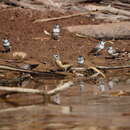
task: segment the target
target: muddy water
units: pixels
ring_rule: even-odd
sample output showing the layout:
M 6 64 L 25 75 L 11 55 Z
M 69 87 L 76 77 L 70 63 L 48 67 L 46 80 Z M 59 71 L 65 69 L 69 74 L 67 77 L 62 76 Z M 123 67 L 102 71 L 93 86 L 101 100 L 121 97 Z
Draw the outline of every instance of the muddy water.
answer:
M 44 97 L 40 96 L 42 95 L 22 94 L 14 93 L 8 94 L 3 98 L 0 99 L 0 130 L 70 130 L 68 129 L 75 130 L 130 130 L 130 95 L 129 93 L 130 89 L 130 85 L 129 80 L 121 80 L 121 78 L 114 77 L 109 80 L 105 80 L 101 79 L 95 84 L 90 84 L 86 81 L 81 79 L 75 84 L 70 88 L 52 97 L 50 103 L 45 103 Z M 69 81 L 65 80 L 63 81 L 57 80 L 46 80 L 40 79 L 35 81 L 31 81 L 31 80 L 23 82 L 22 87 L 26 87 L 30 86 L 33 88 L 43 89 L 47 91 L 54 88 L 59 84 L 63 84 Z

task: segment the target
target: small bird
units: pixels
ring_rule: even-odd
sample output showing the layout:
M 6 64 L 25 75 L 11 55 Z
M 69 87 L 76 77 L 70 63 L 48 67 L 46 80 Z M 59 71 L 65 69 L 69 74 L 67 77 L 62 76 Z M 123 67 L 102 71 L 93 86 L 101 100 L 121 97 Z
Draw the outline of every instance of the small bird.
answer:
M 77 61 L 77 62 L 79 65 L 83 65 L 85 60 L 83 56 L 78 56 Z
M 72 67 L 72 64 L 64 63 L 62 63 L 62 62 L 59 55 L 55 54 L 57 55 L 53 55 L 53 57 L 55 60 L 55 62 L 58 67 L 66 72 L 68 70 Z
M 59 39 L 61 28 L 60 30 L 60 25 L 59 24 L 55 24 L 52 30 L 52 39 L 57 40 Z
M 30 70 L 31 70 L 37 67 L 39 64 L 22 64 L 24 65 L 20 66 L 21 69 Z
M 92 49 L 89 53 L 90 55 L 92 53 L 96 55 L 102 50 L 104 49 L 105 45 L 106 42 L 102 41 L 100 41 L 96 46 L 96 47 Z
M 5 50 L 4 52 L 10 52 L 11 50 L 11 46 L 9 40 L 5 38 L 5 39 L 2 40 L 2 43 Z
M 114 57 L 120 56 L 119 55 L 119 53 L 111 46 L 109 47 L 108 47 L 107 51 L 109 55 L 113 56 Z

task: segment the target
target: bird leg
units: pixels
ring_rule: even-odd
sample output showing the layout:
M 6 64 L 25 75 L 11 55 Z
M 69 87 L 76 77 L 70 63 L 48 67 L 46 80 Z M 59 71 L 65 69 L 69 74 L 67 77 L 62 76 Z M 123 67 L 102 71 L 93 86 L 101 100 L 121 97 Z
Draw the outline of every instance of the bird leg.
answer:
M 91 69 L 95 71 L 96 73 L 97 71 L 97 75 L 101 74 L 103 77 L 104 79 L 106 77 L 100 70 L 95 67 L 91 66 L 87 68 L 90 69 Z

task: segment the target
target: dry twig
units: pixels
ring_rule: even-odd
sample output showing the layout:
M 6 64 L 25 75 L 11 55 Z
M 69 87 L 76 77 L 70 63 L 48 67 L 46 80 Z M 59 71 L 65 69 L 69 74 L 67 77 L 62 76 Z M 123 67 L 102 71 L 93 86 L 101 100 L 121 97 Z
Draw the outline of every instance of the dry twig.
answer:
M 119 69 L 130 68 L 130 65 L 126 65 L 122 66 L 96 66 L 97 69 L 108 70 L 115 69 Z M 89 70 L 85 67 L 72 67 L 71 70 L 80 71 L 84 71 Z
M 14 67 L 5 65 L 0 65 L 0 70 L 5 70 L 14 71 L 28 73 L 34 75 L 32 74 L 42 76 L 46 78 L 53 78 L 57 77 L 58 78 L 62 78 L 62 79 L 66 76 L 63 74 L 61 74 L 53 72 L 54 73 L 50 72 L 38 71 L 36 71 L 28 70 Z

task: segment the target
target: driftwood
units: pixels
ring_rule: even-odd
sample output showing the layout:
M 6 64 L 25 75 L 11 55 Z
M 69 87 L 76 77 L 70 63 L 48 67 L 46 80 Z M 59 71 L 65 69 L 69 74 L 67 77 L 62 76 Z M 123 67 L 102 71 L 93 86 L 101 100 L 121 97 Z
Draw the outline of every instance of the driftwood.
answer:
M 64 91 L 64 90 L 69 88 L 73 85 L 75 84 L 71 81 L 67 82 L 62 85 L 59 85 L 54 89 L 47 92 L 46 92 L 43 90 L 34 89 L 24 88 L 10 87 L 8 87 L 0 86 L 0 90 L 3 91 L 13 92 L 26 93 L 39 94 L 47 96 L 51 96 L 61 92 Z
M 119 23 L 110 23 L 95 25 L 79 25 L 66 27 L 67 30 L 74 33 L 77 33 L 92 37 L 96 38 L 97 39 L 104 39 L 108 40 L 117 39 L 130 39 L 130 30 L 129 25 L 130 27 L 130 22 L 121 22 Z
M 103 12 L 98 12 L 94 14 L 91 14 L 89 17 L 93 18 L 98 19 L 109 22 L 109 21 L 112 22 L 116 22 L 123 21 L 130 20 L 130 17 L 128 16 L 121 15 L 117 15 L 109 13 Z
M 79 13 L 65 16 L 58 17 L 50 18 L 44 19 L 46 18 L 42 19 L 38 19 L 34 21 L 34 23 L 41 22 L 46 22 L 58 20 L 71 18 L 74 17 L 81 16 L 85 15 L 90 14 L 90 12 L 83 12 L 85 13 Z M 94 12 L 96 11 L 92 11 L 91 14 L 93 12 Z
M 19 72 L 28 73 L 32 75 L 43 76 L 41 77 L 50 78 L 60 78 L 62 79 L 66 76 L 64 74 L 60 74 L 55 72 L 48 72 L 36 71 L 23 69 L 10 66 L 4 65 L 0 65 L 0 70 L 4 70 L 15 71 Z
M 127 65 L 123 66 L 108 66 L 110 67 L 106 66 L 96 66 L 97 69 L 106 70 L 119 69 L 130 68 L 130 65 Z M 84 71 L 89 70 L 85 67 L 72 67 L 71 70 L 80 71 Z
M 130 65 L 127 65 L 123 66 L 113 66 L 109 67 L 105 66 L 98 66 L 95 68 L 106 70 L 119 69 L 130 68 Z
M 24 88 L 12 87 L 8 87 L 0 86 L 0 90 L 4 91 L 13 92 L 26 93 L 39 94 L 44 94 L 44 91 L 42 90 L 32 89 Z
M 89 11 L 107 11 L 113 14 L 119 15 L 117 14 L 128 16 L 130 16 L 130 12 L 125 10 L 118 9 L 110 6 L 101 6 L 91 5 L 87 5 L 85 8 Z
M 71 87 L 73 87 L 71 86 L 75 84 L 71 81 L 70 81 L 66 83 L 65 83 L 62 85 L 58 85 L 55 89 L 51 90 L 46 93 L 48 95 L 54 95 L 62 91 Z

